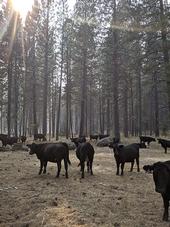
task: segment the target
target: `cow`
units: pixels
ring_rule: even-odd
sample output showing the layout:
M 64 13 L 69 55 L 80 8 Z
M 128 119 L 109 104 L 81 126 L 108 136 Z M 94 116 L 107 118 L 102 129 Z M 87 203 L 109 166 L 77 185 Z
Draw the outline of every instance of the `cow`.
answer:
M 163 162 L 157 162 L 152 165 L 147 165 L 143 166 L 143 169 L 147 172 L 152 172 L 153 174 L 153 178 L 155 185 L 155 191 L 161 194 L 162 196 L 163 201 L 164 205 L 164 211 L 162 220 L 164 221 L 168 221 L 169 212 L 168 212 L 170 196 L 170 161 L 167 161 Z
M 6 146 L 7 144 L 7 139 L 8 135 L 6 134 L 0 134 L 0 139 L 2 142 L 2 146 Z
M 134 161 L 135 160 L 136 160 L 137 168 L 138 173 L 140 171 L 139 164 L 139 150 L 140 146 L 139 143 L 136 143 L 130 144 L 126 146 L 117 144 L 118 143 L 113 143 L 108 146 L 111 148 L 113 148 L 114 155 L 117 167 L 116 175 L 119 175 L 119 167 L 121 163 L 121 175 L 123 175 L 124 166 L 126 162 L 131 162 L 131 167 L 130 171 L 133 171 Z
M 7 144 L 12 146 L 13 144 L 18 142 L 18 137 L 14 136 L 13 137 L 9 137 L 5 135 L 6 136 L 1 136 L 0 139 L 2 141 L 2 145 L 4 146 L 8 145 Z
M 23 143 L 25 143 L 27 138 L 25 137 L 27 136 L 20 136 L 20 141 Z
M 39 139 L 39 141 L 43 140 L 41 141 L 47 141 L 47 140 L 44 134 L 39 134 L 41 133 L 37 134 L 34 134 L 34 139 L 35 141 Z
M 170 140 L 167 140 L 159 138 L 157 139 L 159 144 L 161 144 L 161 146 L 165 149 L 165 153 L 167 153 L 167 148 L 170 148 Z
M 108 134 L 99 134 L 98 138 L 100 139 L 98 140 L 111 136 Z
M 81 170 L 82 174 L 81 173 L 81 178 L 84 178 L 84 171 L 85 165 L 85 161 L 87 161 L 87 171 L 91 173 L 92 176 L 93 174 L 93 170 L 92 170 L 94 155 L 95 152 L 93 147 L 89 142 L 85 142 L 83 143 L 78 143 L 80 144 L 75 143 L 77 147 L 76 151 L 76 155 L 80 162 L 79 165 L 81 166 Z
M 65 143 L 60 143 L 48 144 L 50 143 L 38 144 L 32 143 L 31 145 L 27 145 L 30 149 L 30 150 L 29 154 L 31 155 L 36 154 L 37 157 L 40 161 L 40 165 L 39 176 L 42 172 L 42 169 L 44 174 L 46 173 L 46 169 L 48 161 L 51 162 L 57 163 L 58 169 L 58 171 L 56 177 L 58 178 L 60 174 L 61 168 L 61 161 L 64 160 L 65 171 L 65 175 L 67 179 L 68 177 L 68 164 L 72 164 L 71 163 L 69 159 L 69 152 L 68 145 Z
M 71 140 L 74 144 L 75 142 L 76 147 L 79 143 L 83 143 L 86 142 L 86 137 L 84 136 L 80 137 L 77 137 L 71 138 Z
M 149 146 L 151 142 L 156 141 L 155 138 L 148 136 L 142 136 L 138 137 L 140 138 L 140 143 L 143 143 L 141 142 L 147 143 L 148 147 Z
M 99 136 L 100 135 L 95 134 L 97 135 L 90 135 L 90 140 L 97 140 Z

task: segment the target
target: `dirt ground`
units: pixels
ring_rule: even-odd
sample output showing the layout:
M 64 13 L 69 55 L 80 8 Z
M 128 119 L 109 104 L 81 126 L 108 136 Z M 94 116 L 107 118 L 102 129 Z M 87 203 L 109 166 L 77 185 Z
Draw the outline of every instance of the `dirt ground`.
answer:
M 16 151 L 0 152 L 0 227 L 38 227 L 42 226 L 51 227 L 97 227 L 101 226 L 106 227 L 169 227 L 170 223 L 162 222 L 163 208 L 163 202 L 160 194 L 155 192 L 152 174 L 147 174 L 142 170 L 143 165 L 152 163 L 161 160 L 170 160 L 170 148 L 168 154 L 164 154 L 164 150 L 156 143 L 152 143 L 150 149 L 140 149 L 140 162 L 141 172 L 137 173 L 136 168 L 136 164 L 133 172 L 128 172 L 130 168 L 130 164 L 125 164 L 124 176 L 115 176 L 116 168 L 113 153 L 109 148 L 100 148 L 95 146 L 94 169 L 94 176 L 90 176 L 86 171 L 85 175 L 85 179 L 80 179 L 80 172 L 77 166 L 78 162 L 75 155 L 75 151 L 70 151 L 70 159 L 72 164 L 69 168 L 69 177 L 67 180 L 64 175 L 64 166 L 63 164 L 60 179 L 55 178 L 56 172 L 56 165 L 52 163 L 48 163 L 46 175 L 38 175 L 39 167 L 39 162 L 35 155 L 31 156 L 25 151 Z

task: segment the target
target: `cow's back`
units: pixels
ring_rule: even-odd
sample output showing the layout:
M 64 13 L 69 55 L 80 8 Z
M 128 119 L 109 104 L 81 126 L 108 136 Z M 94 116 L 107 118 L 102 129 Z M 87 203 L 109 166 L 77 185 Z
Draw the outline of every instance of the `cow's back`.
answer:
M 45 148 L 43 152 L 43 158 L 48 161 L 53 162 L 55 162 L 61 160 L 66 157 L 67 157 L 67 147 L 61 143 L 57 143 L 59 144 L 48 144 Z

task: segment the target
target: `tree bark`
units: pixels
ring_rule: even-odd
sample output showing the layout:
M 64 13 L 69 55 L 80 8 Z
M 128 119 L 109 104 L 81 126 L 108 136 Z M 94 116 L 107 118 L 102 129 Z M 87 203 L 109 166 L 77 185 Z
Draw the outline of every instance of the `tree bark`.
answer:
M 166 78 L 167 86 L 168 100 L 169 114 L 170 116 L 170 67 L 169 56 L 168 49 L 169 51 L 167 40 L 167 34 L 166 21 L 165 23 L 166 18 L 164 12 L 164 5 L 163 0 L 160 0 L 160 15 L 161 27 L 162 43 L 163 54 L 164 58 L 165 68 Z
M 44 83 L 43 100 L 43 134 L 46 135 L 47 133 L 47 102 L 48 96 L 47 92 L 48 86 L 48 76 L 49 72 L 48 67 L 48 62 L 49 46 L 49 3 L 50 5 L 49 0 L 47 0 L 47 10 L 46 25 L 46 29 L 45 33 L 46 31 L 45 38 L 45 54 L 44 58 L 45 56 L 44 69 Z

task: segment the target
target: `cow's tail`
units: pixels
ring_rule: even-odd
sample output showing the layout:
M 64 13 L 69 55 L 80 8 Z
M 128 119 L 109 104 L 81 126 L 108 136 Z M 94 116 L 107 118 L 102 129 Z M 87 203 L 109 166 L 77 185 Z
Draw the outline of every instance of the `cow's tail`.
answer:
M 71 165 L 71 163 L 69 157 L 69 150 L 67 150 L 67 158 L 66 156 L 68 164 Z

